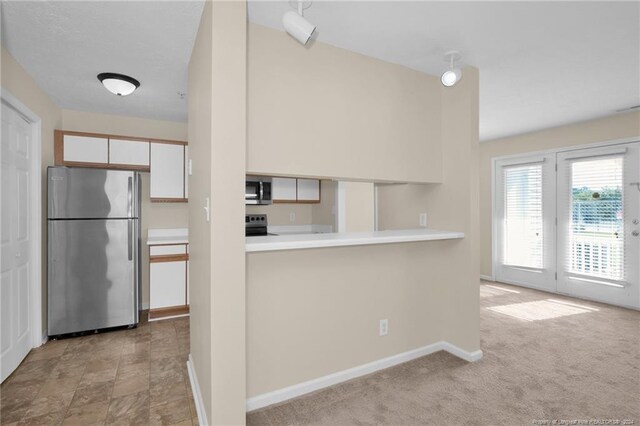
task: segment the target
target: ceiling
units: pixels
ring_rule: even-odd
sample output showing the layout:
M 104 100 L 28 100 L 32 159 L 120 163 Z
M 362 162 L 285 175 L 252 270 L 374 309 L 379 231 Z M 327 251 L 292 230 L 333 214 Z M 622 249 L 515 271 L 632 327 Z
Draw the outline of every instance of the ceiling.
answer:
M 181 99 L 177 92 L 187 92 L 187 70 L 204 3 L 200 2 L 168 1 L 141 2 L 133 1 L 6 1 L 2 0 L 2 44 L 48 94 L 63 108 L 176 121 L 187 121 L 187 99 Z M 95 76 L 102 72 L 114 72 L 129 75 L 140 81 L 141 85 L 134 95 L 118 97 L 105 90 Z
M 480 69 L 480 137 L 486 140 L 613 114 L 616 110 L 640 104 L 640 2 L 495 2 L 491 1 L 453 2 L 344 2 L 315 1 L 304 13 L 318 27 L 314 38 L 329 44 L 436 75 L 445 70 L 444 51 L 458 49 L 463 55 L 462 65 L 473 65 Z M 187 106 L 177 93 L 187 90 L 187 68 L 203 5 L 202 1 L 90 1 L 48 1 L 42 2 L 2 1 L 2 43 L 48 94 L 63 108 L 178 121 L 186 120 Z M 290 8 L 289 1 L 249 1 L 249 21 L 282 30 L 281 17 Z M 143 84 L 133 96 L 117 97 L 107 92 L 95 78 L 99 72 L 118 72 L 137 78 Z
M 304 13 L 305 17 L 317 26 L 315 38 L 329 44 L 435 75 L 441 74 L 447 66 L 443 60 L 444 52 L 457 49 L 462 55 L 462 65 L 472 65 L 480 69 L 480 139 L 487 140 L 614 114 L 616 110 L 640 104 L 640 2 L 561 2 L 483 1 L 463 2 L 453 1 L 427 2 L 331 2 L 315 1 Z M 290 7 L 289 2 L 250 1 L 249 18 L 252 22 L 278 29 L 282 28 L 281 17 Z

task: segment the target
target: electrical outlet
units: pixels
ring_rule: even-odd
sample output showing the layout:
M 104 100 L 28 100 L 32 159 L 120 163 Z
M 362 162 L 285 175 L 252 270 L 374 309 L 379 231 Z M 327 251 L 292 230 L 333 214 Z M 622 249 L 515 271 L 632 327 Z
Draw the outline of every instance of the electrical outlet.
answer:
M 384 336 L 388 334 L 388 328 L 389 330 L 388 323 L 388 319 L 381 319 L 379 323 L 379 334 L 380 336 Z
M 290 222 L 295 222 L 296 216 L 295 212 L 290 212 L 289 218 L 290 220 Z
M 426 228 L 427 226 L 427 213 L 420 213 L 419 216 L 419 225 Z

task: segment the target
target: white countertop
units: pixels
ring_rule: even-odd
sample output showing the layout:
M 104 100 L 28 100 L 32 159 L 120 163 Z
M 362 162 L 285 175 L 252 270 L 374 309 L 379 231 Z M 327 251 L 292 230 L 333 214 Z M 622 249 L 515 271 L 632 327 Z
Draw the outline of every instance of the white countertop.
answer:
M 287 225 L 283 226 L 277 225 L 278 226 L 270 225 L 268 227 L 268 234 L 283 235 L 306 234 L 329 233 L 333 233 L 333 226 L 329 225 Z
M 188 228 L 177 228 L 175 229 L 148 229 L 147 238 L 147 245 L 156 245 L 179 244 L 188 244 Z
M 279 235 L 246 237 L 246 252 L 253 252 L 287 250 L 312 248 L 333 247 L 412 242 L 463 238 L 465 234 L 461 232 L 443 231 L 423 228 L 424 229 L 395 230 L 370 232 L 342 233 L 307 234 L 301 235 Z

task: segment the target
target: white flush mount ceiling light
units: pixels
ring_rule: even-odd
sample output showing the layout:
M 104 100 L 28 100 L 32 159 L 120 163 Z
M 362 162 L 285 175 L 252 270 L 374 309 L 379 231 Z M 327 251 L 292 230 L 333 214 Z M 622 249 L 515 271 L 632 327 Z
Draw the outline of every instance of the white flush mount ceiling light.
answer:
M 450 87 L 456 84 L 462 77 L 462 73 L 460 69 L 455 67 L 455 62 L 461 59 L 461 55 L 456 51 L 450 51 L 445 53 L 445 61 L 449 64 L 450 68 L 442 74 L 441 79 L 442 84 L 447 87 Z
M 303 1 L 299 0 L 296 2 L 289 2 L 294 9 L 297 2 L 297 12 L 291 11 L 286 12 L 283 16 L 282 21 L 285 30 L 301 44 L 305 45 L 317 27 L 312 24 L 306 19 L 303 16 L 303 10 L 308 8 L 312 5 L 309 1 L 305 8 Z
M 97 77 L 102 83 L 107 90 L 116 95 L 121 96 L 126 96 L 134 92 L 140 85 L 139 81 L 131 77 L 125 75 L 114 73 L 102 73 L 97 75 Z

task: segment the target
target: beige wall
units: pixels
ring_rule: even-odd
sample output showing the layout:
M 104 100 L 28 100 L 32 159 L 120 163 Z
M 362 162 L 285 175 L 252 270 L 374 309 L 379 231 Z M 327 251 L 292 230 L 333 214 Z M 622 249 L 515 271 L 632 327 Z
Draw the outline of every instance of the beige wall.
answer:
M 319 204 L 278 203 L 269 205 L 260 205 L 258 206 L 246 205 L 246 214 L 268 214 L 268 224 L 277 226 L 290 225 L 334 225 L 333 215 L 331 213 L 334 203 L 334 195 L 333 190 L 334 182 L 330 181 L 321 181 L 321 199 Z M 290 221 L 291 213 L 295 213 L 295 219 Z
M 628 138 L 640 137 L 640 112 L 628 112 L 604 118 L 578 123 L 521 135 L 484 142 L 480 144 L 480 208 L 481 252 L 481 267 L 480 274 L 492 277 L 492 216 L 491 159 L 495 157 L 553 149 Z
M 328 180 L 323 180 L 321 183 L 321 203 L 312 205 L 312 224 L 329 225 L 334 226 L 334 231 L 336 231 L 335 226 L 335 190 L 337 183 L 336 181 Z
M 46 174 L 46 166 L 53 164 L 53 131 L 61 126 L 62 120 L 62 111 L 45 92 L 40 89 L 37 84 L 2 46 L 1 51 L 0 83 L 2 88 L 7 91 L 25 105 L 40 118 L 41 140 L 41 203 L 42 226 L 41 231 L 41 256 L 42 274 L 40 278 L 42 286 L 42 332 L 46 332 L 47 322 L 46 308 L 47 304 L 47 238 L 46 213 L 47 209 L 46 192 L 47 185 Z
M 437 126 L 441 130 L 443 145 L 443 183 L 435 185 L 390 185 L 379 188 L 378 207 L 385 229 L 409 228 L 410 216 L 417 223 L 417 212 L 428 211 L 434 228 L 465 232 L 465 239 L 400 244 L 251 253 L 247 254 L 247 394 L 252 397 L 444 340 L 470 352 L 480 349 L 479 329 L 478 248 L 478 117 L 479 75 L 475 68 L 465 68 L 463 80 L 453 88 L 437 88 L 433 94 L 441 108 Z M 378 337 L 379 319 L 389 319 L 389 335 Z
M 268 224 L 277 226 L 288 225 L 310 225 L 313 223 L 312 214 L 312 204 L 277 203 L 279 204 L 252 206 L 246 206 L 246 214 L 267 214 L 268 218 Z M 290 217 L 291 212 L 295 215 L 295 219 L 291 222 Z
M 111 134 L 126 136 L 166 139 L 187 141 L 187 122 L 181 122 L 149 119 L 116 115 L 105 114 L 64 109 L 62 112 L 62 122 L 65 130 Z
M 423 270 L 425 274 L 436 273 L 446 284 L 442 289 L 442 303 L 448 308 L 443 313 L 444 328 L 443 333 L 444 339 L 465 349 L 472 350 L 479 348 L 479 294 L 478 287 L 480 230 L 477 211 L 479 203 L 478 168 L 479 76 L 476 68 L 464 68 L 464 79 L 452 88 L 441 88 L 442 103 L 443 183 L 423 185 L 378 185 L 378 229 L 404 229 L 417 228 L 419 221 L 418 213 L 428 213 L 428 228 L 465 232 L 465 238 L 458 244 L 450 246 L 435 270 Z
M 442 294 L 447 283 L 439 266 L 459 243 L 455 241 L 434 242 L 254 253 L 247 253 L 247 394 L 249 398 L 427 345 L 442 340 Z M 389 319 L 389 334 L 384 337 L 377 336 L 380 319 Z M 424 274 L 430 268 L 434 273 Z
M 245 336 L 245 278 L 244 199 L 246 144 L 246 2 L 206 2 L 189 66 L 189 138 L 194 169 L 190 182 L 189 219 L 190 234 L 191 318 L 191 353 L 209 424 L 244 424 L 246 391 Z M 205 197 L 211 197 L 211 222 L 206 222 L 203 211 Z
M 248 120 L 247 171 L 262 174 L 338 178 L 345 180 L 382 180 L 410 182 L 439 182 L 442 176 L 442 148 L 440 140 L 440 116 L 439 79 L 425 74 L 318 42 L 313 42 L 305 48 L 283 32 L 250 23 L 249 28 L 248 72 Z
M 153 138 L 179 140 L 187 141 L 187 123 L 147 119 L 70 110 L 64 109 L 62 113 L 62 124 L 59 129 L 66 130 Z M 188 228 L 188 214 L 187 203 L 150 203 L 149 173 L 141 173 L 142 181 L 142 300 L 144 307 L 149 306 L 149 252 L 146 245 L 147 233 L 148 228 Z
M 434 224 L 429 219 L 429 185 L 419 184 L 376 184 L 378 195 L 378 229 L 382 230 L 389 229 L 414 229 L 419 227 L 419 214 L 424 213 L 428 213 L 428 227 L 434 228 Z
M 338 209 L 340 211 L 344 210 L 344 214 L 339 219 L 344 219 L 344 224 L 339 224 L 339 229 L 343 232 L 366 232 L 373 231 L 375 227 L 375 213 L 374 184 L 366 182 L 340 182 L 338 186 L 338 191 L 344 194 L 339 196 Z
M 211 145 L 212 131 L 211 127 L 212 101 L 212 4 L 207 2 L 204 8 L 189 64 L 188 87 L 188 135 L 190 156 L 194 159 L 192 173 L 189 179 L 189 212 L 190 258 L 189 267 L 190 289 L 190 354 L 198 381 L 206 413 L 210 418 L 212 406 L 211 329 L 211 227 L 203 216 L 204 199 L 211 195 Z

